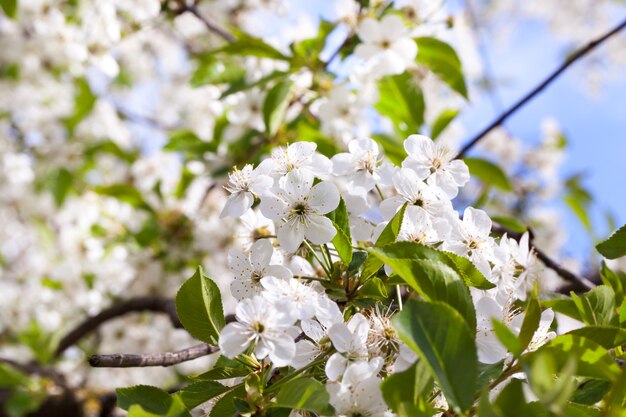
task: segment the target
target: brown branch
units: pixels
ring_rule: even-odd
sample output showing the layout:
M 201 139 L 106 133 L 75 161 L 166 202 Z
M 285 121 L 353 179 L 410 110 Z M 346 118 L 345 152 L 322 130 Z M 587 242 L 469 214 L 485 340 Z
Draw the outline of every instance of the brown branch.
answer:
M 542 82 L 501 115 L 494 121 L 480 132 L 464 146 L 457 155 L 456 158 L 461 158 L 474 146 L 492 130 L 500 125 L 513 114 L 543 90 L 556 79 L 572 64 L 590 52 L 602 43 L 626 27 L 626 18 L 617 26 L 602 36 L 590 42 L 585 46 L 577 51 L 566 59 L 567 60 Z
M 134 312 L 140 312 L 147 311 L 164 313 L 168 315 L 173 325 L 178 328 L 182 327 L 177 315 L 174 301 L 168 298 L 156 296 L 146 296 L 133 298 L 119 302 L 93 316 L 87 318 L 65 336 L 61 340 L 55 351 L 55 357 L 59 356 L 69 347 L 75 344 L 84 337 L 92 332 L 104 323 L 115 318 Z
M 533 236 L 532 232 L 529 229 L 529 244 L 531 248 L 536 254 L 538 259 L 548 268 L 554 271 L 563 279 L 571 284 L 573 290 L 588 290 L 596 287 L 595 283 L 584 277 L 576 274 L 563 267 L 557 262 L 551 258 L 544 252 L 532 244 Z M 513 231 L 505 227 L 494 224 L 492 227 L 492 231 L 496 233 L 502 234 L 506 233 L 510 237 L 518 241 L 522 238 L 522 234 Z
M 124 367 L 144 367 L 159 366 L 166 367 L 205 356 L 218 351 L 217 347 L 203 343 L 188 348 L 173 352 L 140 354 L 124 354 L 94 355 L 90 356 L 88 360 L 91 367 L 113 367 L 117 368 Z
M 235 42 L 236 38 L 232 34 L 225 30 L 221 28 L 207 18 L 200 14 L 200 13 L 195 5 L 187 5 L 182 11 L 188 11 L 201 21 L 209 30 L 222 38 L 228 42 Z

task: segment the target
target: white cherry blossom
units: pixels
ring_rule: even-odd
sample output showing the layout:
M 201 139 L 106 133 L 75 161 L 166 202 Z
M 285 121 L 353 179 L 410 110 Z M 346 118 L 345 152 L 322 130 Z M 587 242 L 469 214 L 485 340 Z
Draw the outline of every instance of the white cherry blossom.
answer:
M 409 37 L 408 29 L 399 15 L 389 14 L 379 21 L 371 18 L 364 19 L 360 24 L 357 31 L 358 36 L 364 42 L 356 46 L 355 53 L 358 57 L 375 63 L 373 72 L 380 76 L 401 73 L 414 62 L 418 48 L 414 40 Z
M 376 142 L 368 137 L 364 139 L 356 139 L 349 142 L 348 146 L 349 152 L 336 154 L 331 160 L 333 164 L 333 175 L 346 177 L 348 189 L 353 193 L 365 193 L 373 189 L 376 184 L 378 177 L 378 169 L 382 159 L 379 155 L 379 148 Z
M 369 330 L 369 322 L 362 314 L 358 313 L 352 317 L 348 323 L 337 323 L 331 326 L 328 330 L 328 335 L 337 352 L 330 356 L 326 364 L 325 370 L 329 380 L 334 381 L 338 380 L 343 374 L 345 370 L 350 363 L 366 360 L 368 358 L 367 341 Z
M 260 293 L 263 287 L 261 281 L 265 276 L 272 276 L 284 279 L 290 279 L 292 275 L 288 268 L 280 265 L 271 265 L 270 263 L 274 252 L 272 244 L 269 239 L 260 239 L 252 245 L 249 256 L 235 249 L 231 249 L 228 255 L 228 266 L 235 276 L 230 285 L 232 295 L 239 300 L 251 297 Z
M 236 306 L 236 322 L 229 323 L 222 329 L 219 340 L 220 350 L 225 357 L 232 358 L 242 353 L 251 345 L 255 345 L 255 355 L 260 359 L 267 357 L 277 366 L 285 366 L 290 364 L 296 353 L 295 338 L 299 332 L 293 325 L 295 321 L 289 303 L 283 302 L 279 304 L 275 304 L 260 296 L 241 300 Z
M 332 211 L 338 206 L 340 197 L 335 185 L 325 180 L 313 186 L 313 176 L 306 171 L 298 170 L 290 172 L 281 179 L 278 190 L 272 195 L 265 196 L 261 202 L 261 210 L 264 215 L 276 222 L 278 242 L 285 251 L 295 252 L 306 237 L 311 243 L 318 245 L 329 242 L 337 234 L 331 220 L 323 215 Z
M 247 164 L 239 171 L 236 167 L 233 172 L 229 174 L 229 180 L 224 188 L 231 193 L 219 217 L 240 217 L 253 206 L 255 195 L 259 195 L 266 191 L 272 184 L 272 180 L 269 176 L 262 174 L 258 169 L 254 170 L 252 165 Z
M 408 156 L 403 162 L 403 167 L 414 169 L 421 178 L 427 178 L 428 183 L 439 188 L 444 191 L 449 198 L 454 198 L 458 193 L 458 188 L 464 186 L 469 180 L 469 171 L 466 164 L 462 160 L 453 159 L 455 155 L 451 149 L 444 145 L 439 145 L 428 137 L 420 135 L 410 135 L 404 143 L 404 147 Z

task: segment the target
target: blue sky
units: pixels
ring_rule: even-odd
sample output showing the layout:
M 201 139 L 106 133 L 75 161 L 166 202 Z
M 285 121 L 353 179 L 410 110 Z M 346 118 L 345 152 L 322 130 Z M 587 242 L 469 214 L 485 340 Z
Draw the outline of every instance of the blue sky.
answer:
M 608 80 L 597 96 L 591 96 L 584 84 L 584 62 L 579 61 L 531 102 L 511 117 L 506 124 L 509 132 L 526 141 L 538 141 L 541 121 L 547 116 L 555 118 L 561 126 L 569 142 L 568 154 L 561 171 L 564 177 L 580 172 L 586 173 L 584 183 L 595 198 L 594 204 L 593 219 L 600 237 L 608 233 L 603 215 L 608 210 L 615 216 L 618 226 L 626 222 L 626 93 L 626 67 L 618 78 Z M 529 21 L 521 24 L 507 43 L 502 43 L 485 38 L 485 45 L 495 77 L 508 82 L 498 88 L 498 94 L 505 107 L 509 106 L 540 82 L 561 63 L 568 46 L 557 40 L 542 23 Z M 564 251 L 570 254 L 582 255 L 589 252 L 591 242 L 577 220 L 563 207 L 563 219 L 571 239 Z M 462 119 L 470 135 L 478 131 L 492 120 L 495 114 L 492 104 L 484 98 L 463 113 Z

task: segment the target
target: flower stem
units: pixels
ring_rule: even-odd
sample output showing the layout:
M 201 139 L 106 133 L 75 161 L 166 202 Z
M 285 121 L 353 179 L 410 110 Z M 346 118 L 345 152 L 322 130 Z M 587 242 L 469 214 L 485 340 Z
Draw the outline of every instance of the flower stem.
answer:
M 403 310 L 403 303 L 402 299 L 401 288 L 399 284 L 397 284 L 396 287 L 397 299 L 400 312 L 401 311 Z
M 314 258 L 315 258 L 329 278 L 331 277 L 331 274 L 329 270 L 325 264 L 320 258 L 312 247 L 306 239 L 303 242 L 307 248 Z

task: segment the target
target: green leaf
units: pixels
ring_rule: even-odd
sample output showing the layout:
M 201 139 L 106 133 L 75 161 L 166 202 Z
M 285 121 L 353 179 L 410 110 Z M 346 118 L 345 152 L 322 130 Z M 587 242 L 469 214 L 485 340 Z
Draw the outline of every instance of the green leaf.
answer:
M 588 326 L 573 330 L 567 333 L 575 336 L 584 337 L 592 341 L 607 349 L 611 349 L 626 344 L 626 329 L 615 327 L 591 326 Z
M 606 349 L 589 339 L 571 334 L 564 334 L 556 337 L 536 351 L 525 355 L 526 361 L 531 363 L 535 357 L 541 353 L 548 353 L 553 356 L 557 367 L 562 368 L 571 356 L 576 360 L 577 364 L 576 374 L 582 376 L 600 379 L 613 380 L 619 375 L 620 369 L 608 353 Z
M 437 117 L 433 124 L 431 128 L 431 138 L 434 140 L 441 134 L 454 119 L 459 114 L 459 110 L 451 109 L 444 109 Z
M 239 361 L 220 356 L 214 365 L 213 368 L 199 375 L 194 377 L 194 379 L 205 380 L 222 380 L 245 376 L 249 374 L 250 370 Z
M 334 411 L 329 404 L 329 395 L 324 385 L 315 379 L 307 377 L 294 380 L 283 386 L 276 397 L 276 406 L 313 412 L 319 415 L 333 415 Z
M 68 194 L 72 187 L 73 183 L 73 176 L 71 172 L 65 168 L 62 167 L 57 170 L 55 174 L 52 175 L 51 180 L 51 190 L 56 206 L 58 207 L 62 206 Z
M 402 144 L 402 140 L 398 137 L 392 135 L 382 134 L 373 134 L 372 137 L 382 148 L 386 157 L 395 165 L 400 166 L 407 155 Z
M 11 388 L 16 387 L 22 385 L 26 385 L 29 379 L 29 376 L 21 371 L 12 366 L 8 363 L 0 363 L 0 388 Z
M 541 309 L 535 294 L 533 293 L 527 306 L 522 324 L 519 335 L 519 340 L 522 350 L 527 348 L 540 324 L 541 314 Z
M 218 143 L 214 141 L 207 142 L 199 138 L 196 134 L 189 130 L 179 130 L 170 133 L 169 140 L 167 144 L 162 148 L 167 151 L 183 152 L 190 156 L 202 159 L 205 152 L 216 152 L 217 150 Z
M 412 288 L 428 300 L 444 302 L 459 312 L 460 316 L 466 320 L 469 328 L 475 331 L 476 325 L 476 316 L 471 295 L 461 276 L 452 266 L 448 264 L 449 260 L 445 255 L 429 247 L 413 242 L 396 242 L 382 247 L 370 249 L 370 254 L 374 255 L 386 264 Z
M 154 416 L 167 417 L 190 416 L 183 402 L 179 397 L 170 394 L 156 387 L 144 385 L 138 385 L 132 387 L 116 389 L 117 397 L 117 405 L 123 409 L 129 411 L 129 416 L 145 417 Z
M 592 223 L 588 213 L 592 200 L 592 196 L 581 183 L 583 178 L 581 174 L 577 174 L 572 176 L 565 181 L 566 192 L 564 196 L 564 201 L 578 218 L 586 229 L 590 232 L 592 231 Z
M 441 40 L 430 37 L 420 37 L 415 40 L 418 46 L 417 63 L 421 64 L 427 67 L 453 89 L 467 99 L 467 89 L 463 74 L 461 62 L 453 48 L 449 45 Z
M 234 62 L 226 59 L 220 60 L 210 57 L 200 64 L 193 74 L 190 81 L 190 85 L 195 88 L 209 84 L 233 83 L 245 79 L 245 70 Z
M 464 318 L 453 308 L 441 302 L 429 302 L 417 300 L 410 300 L 405 306 L 403 310 L 394 317 L 393 324 L 400 338 L 427 363 L 451 407 L 459 414 L 469 409 L 474 400 L 474 395 L 477 387 L 478 369 L 478 362 L 474 337 Z
M 375 247 L 379 247 L 395 241 L 400 230 L 407 204 L 406 202 L 384 228 L 380 235 L 375 243 Z M 378 272 L 383 265 L 385 263 L 376 256 L 369 255 L 364 263 L 361 278 L 363 282 Z
M 549 413 L 537 402 L 528 403 L 525 398 L 522 385 L 522 381 L 513 377 L 497 398 L 493 406 L 499 416 L 506 417 L 527 417 L 531 416 L 536 417 L 548 417 Z
M 406 72 L 402 74 L 383 77 L 378 83 L 379 91 L 379 101 L 374 107 L 380 114 L 389 118 L 393 123 L 399 135 L 405 137 L 411 134 L 417 134 L 424 121 L 424 113 L 425 107 L 423 94 L 419 86 L 410 74 Z
M 605 285 L 601 285 L 594 288 L 581 296 L 572 293 L 571 297 L 578 310 L 581 320 L 589 325 L 610 325 L 612 320 L 615 315 L 615 293 L 611 288 Z
M 487 290 L 495 287 L 495 285 L 486 279 L 484 275 L 478 270 L 470 260 L 462 256 L 446 251 L 439 251 L 450 259 L 451 263 L 447 265 L 453 266 L 458 273 L 460 274 L 467 285 L 480 289 Z
M 464 158 L 463 160 L 467 165 L 471 175 L 476 177 L 482 181 L 486 185 L 490 185 L 507 192 L 513 191 L 513 188 L 509 179 L 504 171 L 500 167 L 493 163 L 484 159 L 478 158 Z
M 128 184 L 111 184 L 113 185 L 101 186 L 94 187 L 94 191 L 99 194 L 113 197 L 134 207 L 153 212 L 153 210 L 146 202 L 140 192 L 134 187 Z
M 333 221 L 333 224 L 337 231 L 337 233 L 333 239 L 332 242 L 340 257 L 343 263 L 347 266 L 351 263 L 353 254 L 352 247 L 352 240 L 350 230 L 349 217 L 345 203 L 342 197 L 340 198 L 340 202 L 337 208 L 326 216 Z
M 177 394 L 189 410 L 209 400 L 230 390 L 232 388 L 213 381 L 196 381 L 181 389 Z
M 626 255 L 626 225 L 624 225 L 610 236 L 608 239 L 596 245 L 596 248 L 601 255 L 608 259 L 614 259 L 619 258 Z
M 266 58 L 270 58 L 278 60 L 289 60 L 291 59 L 259 38 L 256 38 L 240 32 L 236 34 L 237 41 L 228 43 L 220 49 L 213 51 L 213 53 L 224 53 L 233 55 L 252 56 Z
M 240 398 L 245 395 L 245 389 L 243 385 L 241 385 L 228 392 L 218 400 L 212 408 L 209 414 L 210 417 L 230 417 L 235 415 L 237 411 L 235 404 L 235 399 Z
M 522 354 L 523 350 L 521 343 L 517 336 L 503 323 L 497 319 L 493 318 L 492 320 L 494 332 L 498 339 L 507 350 L 512 353 L 517 357 L 518 357 Z
M 626 285 L 626 274 L 621 271 L 614 271 L 607 267 L 606 263 L 602 262 L 601 266 L 600 275 L 602 280 L 605 285 L 613 289 L 615 296 L 615 305 L 620 306 L 624 299 L 624 289 Z
M 227 89 L 221 94 L 220 99 L 222 99 L 230 95 L 238 92 L 243 91 L 256 87 L 263 89 L 270 82 L 277 79 L 285 78 L 289 74 L 283 71 L 274 71 L 269 74 L 255 81 L 247 83 L 245 79 L 238 80 L 232 83 L 228 89 Z
M 521 222 L 517 219 L 512 217 L 502 216 L 491 216 L 492 221 L 514 232 L 523 233 L 527 231 L 527 227 Z
M 595 404 L 601 400 L 607 392 L 611 385 L 607 380 L 589 379 L 578 386 L 571 399 L 572 402 L 583 404 L 591 405 Z
M 88 81 L 84 78 L 79 78 L 75 80 L 75 89 L 76 91 L 74 99 L 74 111 L 72 116 L 65 120 L 65 124 L 71 135 L 75 128 L 92 110 L 96 101 L 96 97 L 91 90 Z
M 17 15 L 18 5 L 18 0 L 0 0 L 0 6 L 7 17 L 12 18 L 10 19 L 15 19 Z
M 219 335 L 219 331 L 224 327 L 225 323 L 220 291 L 216 284 L 204 274 L 202 268 L 198 267 L 194 275 L 183 284 L 176 296 L 176 310 L 180 320 L 184 327 L 191 335 L 199 340 L 215 345 L 218 345 Z
M 274 136 L 278 130 L 284 118 L 290 99 L 293 82 L 287 79 L 277 83 L 276 85 L 269 90 L 265 98 L 262 111 L 266 132 L 270 137 Z
M 425 361 L 418 361 L 408 369 L 402 372 L 389 375 L 381 384 L 381 390 L 385 401 L 392 411 L 398 413 L 404 408 L 414 407 L 418 409 L 423 408 L 426 402 L 424 395 L 430 392 L 433 386 L 433 379 Z

